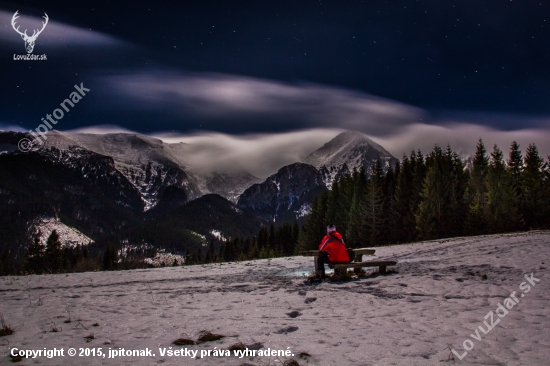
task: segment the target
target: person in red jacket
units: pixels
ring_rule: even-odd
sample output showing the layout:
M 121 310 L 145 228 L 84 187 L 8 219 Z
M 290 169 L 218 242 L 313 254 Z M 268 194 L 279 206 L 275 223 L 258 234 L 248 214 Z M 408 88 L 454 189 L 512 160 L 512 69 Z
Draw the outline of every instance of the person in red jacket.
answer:
M 325 263 L 331 264 L 338 263 L 350 263 L 350 258 L 343 239 L 340 233 L 336 231 L 336 227 L 330 223 L 327 227 L 327 234 L 323 239 L 319 246 L 320 255 L 317 259 L 317 271 L 316 275 L 321 278 L 325 277 L 325 269 L 324 267 Z

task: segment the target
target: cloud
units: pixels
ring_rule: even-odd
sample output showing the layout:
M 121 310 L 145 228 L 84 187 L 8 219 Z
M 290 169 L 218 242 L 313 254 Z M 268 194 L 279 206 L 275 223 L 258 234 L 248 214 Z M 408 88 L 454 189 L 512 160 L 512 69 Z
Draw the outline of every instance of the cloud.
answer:
M 340 129 L 331 129 L 315 128 L 304 130 L 280 133 L 259 133 L 239 135 L 231 135 L 213 132 L 199 131 L 189 134 L 167 133 L 158 133 L 150 135 L 172 145 L 176 154 L 183 157 L 183 162 L 195 170 L 206 172 L 213 170 L 222 171 L 245 170 L 258 177 L 265 178 L 284 166 L 300 161 L 344 130 Z M 528 129 L 517 131 L 500 131 L 495 129 L 463 122 L 449 121 L 447 125 L 441 126 L 417 123 L 405 126 L 394 134 L 382 137 L 368 135 L 400 160 L 404 154 L 409 155 L 410 151 L 420 149 L 425 155 L 431 151 L 436 143 L 443 147 L 448 145 L 463 158 L 473 156 L 478 139 L 482 138 L 489 154 L 493 149 L 493 145 L 497 144 L 507 157 L 511 141 L 518 141 L 523 152 L 531 142 L 536 144 L 542 157 L 546 159 L 550 154 L 550 131 L 542 129 Z
M 159 139 L 170 146 L 165 146 L 181 164 L 191 168 L 196 172 L 208 173 L 212 171 L 227 172 L 246 171 L 260 178 L 265 178 L 274 173 L 282 167 L 302 160 L 310 153 L 323 145 L 343 130 L 334 129 L 313 129 L 279 133 L 255 133 L 239 135 L 234 135 L 205 131 L 198 131 L 186 134 L 170 132 L 162 132 L 147 135 Z M 76 129 L 65 132 L 103 135 L 120 133 L 135 134 L 139 133 L 114 125 L 100 125 Z
M 343 131 L 342 129 L 314 128 L 296 131 L 273 133 L 255 133 L 236 135 L 205 131 L 197 131 L 185 134 L 170 132 L 149 134 L 148 136 L 162 140 L 166 147 L 182 164 L 191 168 L 194 172 L 207 173 L 212 171 L 225 172 L 246 171 L 260 178 L 265 178 L 274 173 L 283 166 L 298 162 Z M 496 143 L 507 157 L 511 141 L 518 141 L 524 154 L 529 143 L 536 143 L 542 157 L 546 159 L 550 154 L 550 132 L 546 129 L 528 129 L 513 131 L 502 131 L 461 121 L 448 121 L 445 126 L 432 125 L 419 123 L 407 125 L 390 135 L 382 137 L 366 134 L 400 160 L 404 154 L 409 155 L 411 150 L 420 149 L 425 155 L 431 151 L 436 143 L 443 147 L 449 145 L 464 159 L 474 154 L 478 139 L 482 138 L 489 154 Z M 135 134 L 139 133 L 114 125 L 99 125 L 67 131 L 71 133 L 102 134 L 122 133 Z M 23 131 L 20 127 L 0 124 L 0 130 Z
M 28 130 L 23 129 L 21 126 L 9 124 L 7 123 L 1 123 L 0 121 L 0 131 L 5 131 L 24 132 L 28 132 Z
M 126 108 L 163 111 L 169 110 L 183 118 L 192 118 L 210 121 L 223 121 L 224 127 L 232 123 L 237 129 L 247 125 L 252 130 L 276 130 L 290 124 L 293 129 L 320 128 L 335 128 L 367 131 L 372 134 L 379 135 L 391 134 L 395 128 L 428 118 L 428 114 L 421 109 L 402 103 L 381 98 L 357 91 L 329 86 L 307 83 L 291 83 L 240 76 L 217 74 L 188 74 L 171 71 L 113 76 L 106 80 L 108 89 L 116 96 L 116 104 L 120 101 L 121 95 L 131 100 L 126 100 Z
M 62 47 L 68 45 L 100 46 L 104 47 L 109 46 L 120 46 L 125 44 L 121 41 L 108 35 L 99 32 L 81 28 L 61 23 L 54 18 L 52 14 L 48 14 L 49 18 L 48 24 L 37 40 L 37 44 L 43 44 L 52 47 Z M 0 23 L 5 25 L 0 31 L 0 39 L 3 42 L 16 43 L 21 43 L 20 53 L 25 53 L 21 36 L 17 34 L 11 26 L 11 22 L 14 12 L 0 11 Z M 21 31 L 27 30 L 27 35 L 32 35 L 34 29 L 41 29 L 44 21 L 43 17 L 36 17 L 27 15 L 23 11 L 19 11 L 17 22 Z M 37 51 L 34 53 L 39 53 L 44 51 Z
M 313 129 L 281 133 L 272 133 L 235 135 L 207 132 L 198 132 L 186 135 L 170 133 L 159 133 L 152 136 L 172 144 L 175 153 L 183 153 L 185 164 L 189 166 L 194 170 L 206 173 L 213 170 L 221 172 L 227 172 L 243 170 L 261 178 L 265 178 L 274 173 L 282 167 L 302 160 L 309 154 L 337 135 L 342 130 L 326 129 Z
M 101 135 L 106 134 L 125 133 L 129 133 L 133 134 L 137 133 L 137 132 L 115 125 L 98 125 L 94 126 L 90 126 L 69 130 L 65 132 L 75 133 L 96 134 Z
M 190 117 L 201 118 L 208 121 L 217 119 L 237 130 L 244 125 L 251 131 L 266 131 L 263 125 L 272 124 L 281 130 L 291 121 L 289 130 L 298 130 L 295 135 L 271 134 L 273 141 L 300 135 L 296 143 L 308 146 L 319 145 L 320 140 L 343 130 L 358 130 L 376 140 L 398 158 L 414 149 L 420 149 L 426 153 L 432 150 L 435 143 L 444 146 L 449 145 L 463 156 L 473 155 L 478 138 L 482 138 L 489 152 L 495 143 L 505 152 L 514 139 L 524 147 L 534 141 L 543 156 L 550 154 L 550 119 L 543 117 L 530 117 L 515 115 L 463 113 L 452 118 L 440 117 L 436 119 L 427 111 L 399 102 L 376 97 L 362 92 L 347 89 L 308 83 L 289 83 L 248 77 L 218 74 L 187 74 L 168 71 L 156 73 L 143 73 L 113 77 L 108 79 L 109 86 L 114 93 L 132 98 L 131 108 L 153 109 L 174 111 L 182 118 Z M 195 134 L 194 140 L 212 146 L 222 140 L 223 152 L 211 158 L 216 159 L 227 155 L 226 146 L 236 151 L 248 141 L 260 136 L 264 139 L 269 135 L 249 134 L 242 138 L 212 133 Z M 486 125 L 494 125 L 496 121 L 504 121 L 515 129 L 504 131 Z M 288 151 L 285 146 L 281 155 L 303 156 L 303 150 L 292 147 Z M 263 151 L 261 142 L 244 154 L 242 161 L 249 159 L 248 152 Z M 318 137 L 308 144 L 308 133 Z
M 524 153 L 529 143 L 535 143 L 541 156 L 545 158 L 550 155 L 550 129 L 536 128 L 508 131 L 503 131 L 465 121 L 445 121 L 444 125 L 432 125 L 417 123 L 406 126 L 397 133 L 390 136 L 378 137 L 373 136 L 373 140 L 385 147 L 393 155 L 400 159 L 404 154 L 409 155 L 411 150 L 419 149 L 425 154 L 431 151 L 436 143 L 443 147 L 448 145 L 462 157 L 465 158 L 474 154 L 476 149 L 476 145 L 479 138 L 483 140 L 485 146 L 490 154 L 495 144 L 503 151 L 506 158 L 512 141 L 517 141 Z

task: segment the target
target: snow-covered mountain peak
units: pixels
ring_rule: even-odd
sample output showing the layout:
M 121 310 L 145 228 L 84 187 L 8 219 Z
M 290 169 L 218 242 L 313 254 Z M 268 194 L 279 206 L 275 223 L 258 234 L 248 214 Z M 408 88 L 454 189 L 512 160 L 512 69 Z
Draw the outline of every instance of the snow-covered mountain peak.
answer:
M 362 167 L 368 172 L 371 165 L 379 159 L 386 166 L 393 165 L 398 161 L 388 151 L 365 135 L 356 131 L 347 131 L 338 135 L 330 141 L 304 159 L 303 162 L 312 165 L 321 170 L 328 188 L 331 186 L 334 179 L 343 175 L 356 169 L 358 170 Z
M 341 133 L 305 158 L 303 162 L 314 166 L 318 168 L 327 167 L 337 165 L 342 165 L 346 163 L 349 165 L 358 159 L 367 155 L 375 159 L 382 157 L 384 161 L 394 157 L 379 144 L 377 144 L 365 135 L 356 131 L 348 131 Z

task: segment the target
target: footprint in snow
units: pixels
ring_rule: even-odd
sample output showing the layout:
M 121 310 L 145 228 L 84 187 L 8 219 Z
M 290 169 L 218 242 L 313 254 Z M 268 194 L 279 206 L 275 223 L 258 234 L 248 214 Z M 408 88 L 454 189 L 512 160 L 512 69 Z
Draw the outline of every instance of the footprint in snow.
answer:
M 291 318 L 297 318 L 297 317 L 302 315 L 303 314 L 297 311 L 293 311 L 289 313 L 287 313 L 285 314 Z
M 288 326 L 290 327 L 283 328 L 275 332 L 275 333 L 280 334 L 285 334 L 297 331 L 299 328 L 295 326 Z

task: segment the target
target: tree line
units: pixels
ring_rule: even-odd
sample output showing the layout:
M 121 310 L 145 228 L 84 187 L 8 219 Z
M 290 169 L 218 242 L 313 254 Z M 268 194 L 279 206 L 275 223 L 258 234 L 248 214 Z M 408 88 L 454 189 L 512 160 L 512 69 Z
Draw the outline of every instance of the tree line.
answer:
M 156 254 L 156 247 L 137 250 L 122 250 L 123 245 L 116 246 L 112 240 L 104 243 L 96 243 L 71 247 L 62 247 L 58 232 L 54 229 L 47 239 L 45 244 L 41 242 L 39 238 L 34 238 L 28 246 L 25 252 L 25 258 L 16 265 L 9 256 L 0 254 L 0 275 L 21 274 L 47 274 L 110 270 L 122 270 L 153 267 L 144 261 L 145 258 L 153 258 Z M 273 224 L 268 227 L 262 227 L 256 236 L 245 238 L 236 237 L 223 240 L 212 240 L 204 251 L 200 248 L 196 251 L 188 249 L 185 254 L 185 264 L 188 265 L 270 258 L 293 255 L 300 232 L 298 221 L 291 224 L 286 223 L 276 228 Z M 177 264 L 165 262 L 164 266 L 171 266 Z
M 413 151 L 394 167 L 384 167 L 380 161 L 376 162 L 369 171 L 356 171 L 334 182 L 331 190 L 314 199 L 310 214 L 303 228 L 296 247 L 296 252 L 317 247 L 328 223 L 334 223 L 350 247 L 378 246 L 393 243 L 400 243 L 460 236 L 501 233 L 532 229 L 550 228 L 550 156 L 547 162 L 540 157 L 535 143 L 528 146 L 524 158 L 518 144 L 514 141 L 511 145 L 507 160 L 496 144 L 488 155 L 481 138 L 477 144 L 475 153 L 471 161 L 464 161 L 448 146 L 444 149 L 437 145 L 426 157 L 419 151 Z
M 198 252 L 186 252 L 186 264 L 194 264 L 218 262 L 238 261 L 290 256 L 294 254 L 296 244 L 300 235 L 300 229 L 296 219 L 293 224 L 285 223 L 277 227 L 272 224 L 269 227 L 265 226 L 260 229 L 257 235 L 253 237 L 243 238 L 236 237 L 228 239 L 224 241 L 216 241 L 212 240 L 204 252 L 200 248 Z
M 117 246 L 110 241 L 106 243 L 91 243 L 87 245 L 62 246 L 57 230 L 53 230 L 44 244 L 38 237 L 33 238 L 25 249 L 24 258 L 20 259 L 9 257 L 7 248 L 0 253 L 0 275 L 27 274 L 49 274 L 113 270 L 121 270 L 153 267 L 144 262 L 144 258 L 154 257 L 156 253 L 155 248 L 138 250 L 126 250 L 122 256 Z

